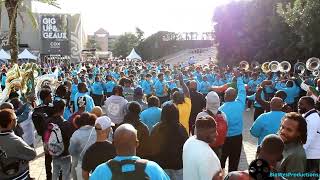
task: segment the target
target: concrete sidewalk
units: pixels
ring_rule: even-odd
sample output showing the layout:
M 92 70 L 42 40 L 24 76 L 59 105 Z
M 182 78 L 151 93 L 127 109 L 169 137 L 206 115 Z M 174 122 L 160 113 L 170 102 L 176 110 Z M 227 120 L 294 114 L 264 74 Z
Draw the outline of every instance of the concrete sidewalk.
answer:
M 252 137 L 250 134 L 249 130 L 252 124 L 253 120 L 253 110 L 249 111 L 251 112 L 245 112 L 244 115 L 244 122 L 243 143 L 243 147 L 241 155 L 241 157 L 239 165 L 239 170 L 247 170 L 249 165 L 252 160 L 254 160 L 257 147 L 257 139 Z M 45 170 L 44 157 L 43 148 L 42 144 L 41 139 L 37 139 L 38 144 L 37 142 L 36 150 L 38 155 L 37 155 L 36 159 L 31 162 L 30 165 L 30 169 L 31 177 L 35 178 L 38 180 L 45 180 L 46 178 Z M 228 166 L 228 164 L 226 164 L 226 169 Z M 226 171 L 227 173 L 227 168 Z

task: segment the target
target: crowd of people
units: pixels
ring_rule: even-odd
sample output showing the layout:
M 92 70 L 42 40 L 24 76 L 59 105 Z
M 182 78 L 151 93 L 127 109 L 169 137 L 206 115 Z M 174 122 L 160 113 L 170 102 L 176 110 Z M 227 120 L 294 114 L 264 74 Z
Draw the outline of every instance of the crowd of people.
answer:
M 211 62 L 205 65 L 185 64 L 172 65 L 153 62 L 118 61 L 103 63 L 62 64 L 54 67 L 42 67 L 35 84 L 41 88 L 33 94 L 23 94 L 21 89 L 13 87 L 5 102 L 0 105 L 0 179 L 30 179 L 29 162 L 36 158 L 35 145 L 36 136 L 40 136 L 43 144 L 47 180 L 116 179 L 186 180 L 249 179 L 257 176 L 253 171 L 238 171 L 239 162 L 243 143 L 243 114 L 253 108 L 254 116 L 250 130 L 251 135 L 258 139 L 256 157 L 268 163 L 268 171 L 286 173 L 319 173 L 320 161 L 320 117 L 318 111 L 320 79 L 311 75 L 307 77 L 301 77 L 294 73 L 264 72 L 257 68 L 247 70 L 243 69 L 218 66 Z M 1 75 L 1 86 L 3 91 L 10 84 L 8 70 L 11 66 L 4 66 Z M 288 177 L 282 176 L 275 179 L 303 179 L 303 177 Z M 56 74 L 56 78 L 44 79 L 49 74 Z M 224 172 L 228 158 L 228 172 Z M 306 179 L 318 179 L 318 177 L 309 177 Z

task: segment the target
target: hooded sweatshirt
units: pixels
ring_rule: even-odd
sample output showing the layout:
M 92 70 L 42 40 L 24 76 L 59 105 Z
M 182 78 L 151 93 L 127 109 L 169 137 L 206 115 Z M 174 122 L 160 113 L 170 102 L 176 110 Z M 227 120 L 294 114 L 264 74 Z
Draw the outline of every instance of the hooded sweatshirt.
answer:
M 0 161 L 2 162 L 4 166 L 16 165 L 16 168 L 17 172 L 13 174 L 9 175 L 4 173 L 0 170 L 0 179 L 23 179 L 29 176 L 29 167 L 28 162 L 32 160 L 36 157 L 36 153 L 34 149 L 29 146 L 19 137 L 15 135 L 13 131 L 8 131 L 6 132 L 0 132 L 0 150 L 5 153 L 7 157 L 5 158 L 0 157 Z
M 206 97 L 206 110 L 208 110 L 214 114 L 217 114 L 218 110 L 218 109 L 220 106 L 220 99 L 217 93 L 213 91 L 212 91 L 208 93 Z M 209 115 L 206 111 L 202 111 L 204 112 L 200 112 L 197 116 L 196 119 L 200 118 L 200 117 Z
M 125 115 L 126 113 L 126 109 L 128 101 L 124 98 L 124 97 L 120 96 L 113 95 L 106 99 L 105 104 L 102 108 L 104 113 L 111 119 L 113 123 L 118 124 L 122 123 Z

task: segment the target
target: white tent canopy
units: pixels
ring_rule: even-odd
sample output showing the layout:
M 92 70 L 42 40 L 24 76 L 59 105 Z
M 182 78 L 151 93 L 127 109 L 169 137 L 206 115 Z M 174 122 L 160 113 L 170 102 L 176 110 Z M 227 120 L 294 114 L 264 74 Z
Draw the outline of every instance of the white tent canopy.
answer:
M 0 64 L 7 64 L 8 62 L 8 60 L 4 59 L 0 59 Z
M 140 60 L 141 60 L 141 57 L 136 53 L 134 47 L 131 52 L 126 58 L 130 60 L 137 60 L 135 59 Z
M 11 56 L 2 49 L 0 51 L 0 59 L 3 60 L 7 60 L 11 59 Z
M 37 57 L 32 54 L 31 54 L 26 48 L 23 52 L 18 55 L 18 59 L 31 59 L 36 60 L 39 58 Z

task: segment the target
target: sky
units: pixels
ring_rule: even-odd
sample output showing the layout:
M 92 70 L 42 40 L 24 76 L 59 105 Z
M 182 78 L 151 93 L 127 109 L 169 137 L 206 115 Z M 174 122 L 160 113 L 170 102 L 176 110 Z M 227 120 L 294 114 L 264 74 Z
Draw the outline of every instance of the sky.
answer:
M 51 7 L 38 3 L 33 3 L 33 11 L 41 13 L 67 13 L 81 13 L 84 25 L 84 29 L 87 34 L 92 34 L 101 27 L 108 31 L 112 35 L 119 35 L 128 32 L 135 32 L 135 28 L 138 27 L 145 32 L 145 36 L 148 36 L 161 30 L 165 31 L 180 32 L 208 32 L 213 30 L 212 18 L 215 7 L 228 2 L 232 0 L 58 0 L 61 9 Z

